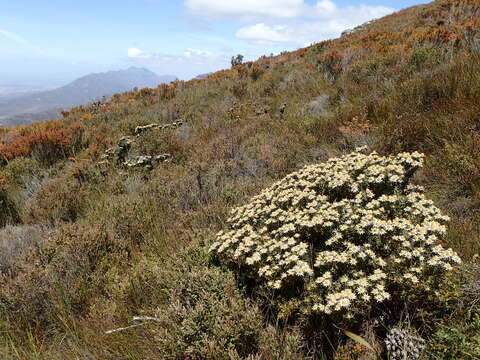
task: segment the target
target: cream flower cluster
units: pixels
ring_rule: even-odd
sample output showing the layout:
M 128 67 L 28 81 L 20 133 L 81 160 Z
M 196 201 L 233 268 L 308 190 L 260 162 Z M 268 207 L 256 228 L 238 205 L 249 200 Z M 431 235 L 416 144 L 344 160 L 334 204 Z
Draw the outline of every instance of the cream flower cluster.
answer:
M 394 295 L 388 290 L 400 286 L 407 288 L 422 286 L 426 288 L 433 286 L 432 279 L 441 275 L 462 261 L 451 249 L 445 249 L 438 243 L 446 231 L 445 223 L 449 220 L 424 196 L 422 188 L 409 185 L 409 180 L 423 162 L 423 155 L 416 152 L 384 157 L 374 152 L 367 156 L 359 150 L 343 157 L 330 159 L 326 163 L 308 166 L 287 176 L 256 196 L 246 205 L 233 209 L 225 231 L 220 232 L 210 250 L 226 261 L 247 267 L 270 287 L 280 291 L 299 285 L 304 289 L 301 301 L 309 311 L 329 314 L 342 312 L 349 317 L 376 303 L 384 301 Z

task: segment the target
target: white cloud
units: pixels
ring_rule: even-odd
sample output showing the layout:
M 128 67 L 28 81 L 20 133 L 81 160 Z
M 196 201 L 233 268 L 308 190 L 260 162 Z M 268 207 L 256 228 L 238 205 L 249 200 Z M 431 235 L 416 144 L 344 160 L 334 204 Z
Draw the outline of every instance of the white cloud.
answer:
M 159 53 L 151 52 L 146 52 L 137 48 L 129 48 L 127 51 L 128 58 L 135 59 L 148 59 L 165 62 L 176 62 L 203 63 L 210 61 L 210 60 L 218 57 L 221 55 L 205 50 L 187 49 L 180 55 L 175 55 Z
M 317 14 L 322 17 L 326 17 L 330 16 L 336 12 L 337 11 L 337 7 L 335 3 L 329 0 L 321 0 L 323 1 L 318 1 L 316 5 L 315 4 L 315 9 Z
M 29 44 L 27 40 L 17 34 L 14 33 L 3 29 L 0 29 L 0 36 L 3 36 L 7 38 L 8 39 L 21 44 L 23 45 L 27 45 Z
M 236 39 L 227 39 L 225 34 L 219 35 L 212 30 L 213 34 L 199 36 L 191 34 L 194 43 L 219 49 L 228 47 L 230 49 L 216 52 L 188 48 L 178 54 L 145 51 L 135 47 L 128 49 L 127 54 L 129 63 L 150 68 L 160 74 L 173 74 L 183 79 L 190 78 L 199 74 L 230 67 L 230 56 L 239 52 L 253 59 L 259 54 L 269 53 L 284 50 L 289 50 L 339 36 L 341 32 L 371 20 L 392 13 L 394 9 L 382 6 L 359 5 L 355 6 L 340 6 L 336 0 L 318 0 L 314 3 L 306 0 L 183 0 L 184 5 L 192 21 L 199 21 L 208 26 L 210 21 L 227 19 L 237 24 L 241 22 L 235 34 Z M 237 40 L 260 46 L 256 48 L 245 47 Z
M 188 49 L 184 51 L 183 55 L 188 58 L 202 58 L 202 59 L 215 57 L 217 55 L 214 53 L 209 51 L 192 49 Z
M 168 54 L 156 52 L 148 52 L 135 48 L 131 48 L 127 50 L 128 62 L 137 66 L 143 66 L 151 69 L 159 74 L 171 74 L 183 79 L 188 79 L 204 73 L 215 71 L 229 66 L 230 59 L 227 54 L 213 52 L 206 50 L 191 49 L 191 48 L 186 49 L 180 54 Z
M 127 50 L 127 54 L 129 58 L 149 58 L 150 56 L 151 55 L 137 48 L 130 48 Z
M 254 25 L 241 28 L 236 32 L 236 37 L 240 39 L 245 40 L 252 43 L 260 45 L 266 44 L 287 43 L 291 43 L 296 41 L 292 38 L 291 29 L 284 25 L 276 25 L 270 26 L 263 23 L 259 23 Z
M 246 19 L 250 18 L 281 19 L 322 18 L 330 18 L 333 16 L 337 17 L 341 15 L 351 16 L 353 13 L 357 13 L 359 17 L 368 14 L 378 17 L 394 10 L 383 6 L 374 6 L 366 5 L 339 7 L 331 0 L 319 0 L 315 5 L 311 5 L 302 0 L 184 0 L 184 5 L 189 13 L 193 15 L 214 19 L 223 18 L 233 18 Z
M 185 6 L 191 14 L 203 16 L 209 18 L 221 18 L 230 17 L 249 18 L 256 17 L 279 18 L 294 18 L 302 14 L 306 6 L 303 0 L 185 0 Z
M 394 11 L 394 9 L 382 6 L 372 6 L 362 5 L 358 6 L 338 7 L 335 3 L 330 0 L 320 0 L 315 6 L 311 7 L 309 12 L 302 17 L 283 24 L 271 24 L 259 23 L 240 28 L 236 33 L 236 37 L 253 44 L 262 45 L 278 45 L 305 46 L 322 40 L 329 39 L 339 36 L 342 31 L 352 28 L 368 21 L 388 14 Z

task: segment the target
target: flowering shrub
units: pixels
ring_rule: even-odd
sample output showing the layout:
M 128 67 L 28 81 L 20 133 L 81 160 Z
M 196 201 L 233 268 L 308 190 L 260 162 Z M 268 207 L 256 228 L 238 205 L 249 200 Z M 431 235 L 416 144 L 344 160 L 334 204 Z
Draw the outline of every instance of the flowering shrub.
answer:
M 259 277 L 267 287 L 282 293 L 297 289 L 296 303 L 303 312 L 331 314 L 349 317 L 362 313 L 374 304 L 382 302 L 404 290 L 434 290 L 443 274 L 462 261 L 451 249 L 447 250 L 437 243 L 447 230 L 444 224 L 448 220 L 431 201 L 424 197 L 422 188 L 410 185 L 409 180 L 423 162 L 423 155 L 416 152 L 383 157 L 374 152 L 366 156 L 358 150 L 343 157 L 330 159 L 326 163 L 308 166 L 287 176 L 256 196 L 246 205 L 234 209 L 227 223 L 229 229 L 220 232 L 210 250 L 224 260 L 241 266 L 253 277 Z

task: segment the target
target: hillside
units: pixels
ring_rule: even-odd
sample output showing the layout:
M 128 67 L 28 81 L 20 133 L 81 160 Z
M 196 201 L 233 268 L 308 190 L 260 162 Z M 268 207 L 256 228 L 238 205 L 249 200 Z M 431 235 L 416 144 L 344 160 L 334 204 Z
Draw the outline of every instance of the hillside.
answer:
M 168 75 L 160 76 L 146 69 L 142 68 L 131 67 L 125 70 L 111 71 L 86 75 L 64 86 L 51 90 L 38 92 L 21 96 L 10 97 L 5 99 L 0 97 L 0 123 L 5 126 L 24 125 L 35 121 L 58 117 L 59 115 L 59 110 L 63 110 L 99 99 L 104 96 L 108 97 L 113 94 L 126 91 L 130 91 L 134 88 L 155 87 L 162 83 L 167 83 L 176 80 L 176 77 Z
M 345 326 L 341 319 L 282 313 L 237 267 L 224 264 L 207 252 L 218 232 L 226 227 L 230 211 L 294 171 L 346 154 L 363 145 L 381 155 L 418 151 L 425 154 L 425 166 L 413 179 L 450 219 L 443 245 L 457 252 L 463 263 L 454 274 L 437 294 L 382 305 L 365 313 L 347 328 L 368 341 L 386 359 L 384 341 L 388 329 L 399 326 L 426 340 L 423 359 L 480 359 L 480 142 L 480 0 L 440 0 L 429 4 L 412 7 L 354 29 L 337 39 L 321 42 L 300 50 L 250 62 L 194 80 L 116 94 L 107 101 L 65 111 L 61 119 L 1 130 L 0 157 L 0 359 L 376 359 L 371 351 L 352 341 L 339 329 Z

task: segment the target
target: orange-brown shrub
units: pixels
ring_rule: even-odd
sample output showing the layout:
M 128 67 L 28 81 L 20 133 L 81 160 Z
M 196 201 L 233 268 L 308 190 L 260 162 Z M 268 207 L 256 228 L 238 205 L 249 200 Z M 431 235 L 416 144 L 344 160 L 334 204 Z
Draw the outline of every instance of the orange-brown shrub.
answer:
M 338 75 L 342 70 L 342 61 L 343 57 L 336 49 L 332 49 L 326 53 L 322 55 L 321 55 L 317 58 L 318 62 L 322 65 L 323 69 L 333 75 Z
M 48 122 L 35 124 L 25 128 L 21 128 L 17 133 L 11 133 L 5 138 L 0 146 L 0 163 L 5 164 L 9 161 L 18 157 L 27 156 L 33 156 L 37 157 L 39 161 L 49 164 L 61 158 L 64 158 L 75 153 L 81 146 L 83 128 L 77 123 L 66 124 L 56 120 Z
M 161 100 L 169 100 L 174 98 L 177 93 L 177 89 L 175 85 L 165 84 L 161 84 L 156 88 L 144 88 L 137 91 L 130 92 L 131 99 L 136 100 L 141 100 L 145 104 L 152 104 Z

